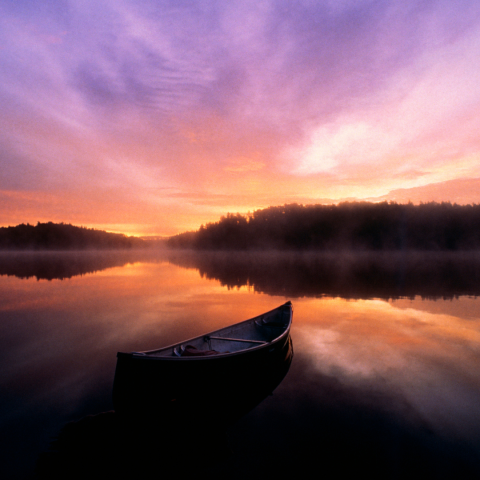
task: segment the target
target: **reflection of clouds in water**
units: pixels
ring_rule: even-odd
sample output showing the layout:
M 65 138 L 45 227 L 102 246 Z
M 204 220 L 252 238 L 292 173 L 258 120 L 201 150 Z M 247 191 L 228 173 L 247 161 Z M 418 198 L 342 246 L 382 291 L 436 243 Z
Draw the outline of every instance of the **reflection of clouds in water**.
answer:
M 310 326 L 296 329 L 295 334 L 296 344 L 300 344 L 303 351 L 307 351 L 314 367 L 323 374 L 337 376 L 341 380 L 347 383 L 356 383 L 380 375 L 385 375 L 389 369 L 401 367 L 401 357 L 395 354 L 394 350 L 386 347 L 371 339 L 362 339 L 361 343 L 356 341 L 350 336 L 346 336 L 340 332 L 331 330 L 326 330 Z
M 462 320 L 473 320 L 480 324 L 480 303 L 477 297 L 473 296 L 467 296 L 463 295 L 447 301 L 439 301 L 432 299 L 424 299 L 420 302 L 419 299 L 406 298 L 396 299 L 394 302 L 394 306 L 398 309 L 414 309 L 423 312 L 431 313 L 436 315 L 441 314 L 447 314 Z
M 424 418 L 437 429 L 452 434 L 478 431 L 480 424 L 480 375 L 478 371 L 480 360 L 480 335 L 479 322 L 467 322 L 453 315 L 437 314 L 422 311 L 422 300 L 413 301 L 409 309 L 397 309 L 394 303 L 378 301 L 364 301 L 350 302 L 339 299 L 323 299 L 298 304 L 294 337 L 296 350 L 309 357 L 311 368 L 323 375 L 333 376 L 344 385 L 363 388 L 373 384 L 391 394 L 400 395 Z M 304 308 L 307 315 L 302 319 Z

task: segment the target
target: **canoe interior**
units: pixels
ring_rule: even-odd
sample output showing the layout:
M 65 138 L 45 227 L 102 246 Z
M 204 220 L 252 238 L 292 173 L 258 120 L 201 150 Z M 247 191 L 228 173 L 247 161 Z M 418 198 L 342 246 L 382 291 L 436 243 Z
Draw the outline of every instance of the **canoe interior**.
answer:
M 253 350 L 246 355 L 225 355 L 214 361 L 187 362 L 179 361 L 165 362 L 136 360 L 131 357 L 120 357 L 113 389 L 113 405 L 116 413 L 124 420 L 138 424 L 160 427 L 166 431 L 189 431 L 193 428 L 201 430 L 206 427 L 210 432 L 230 425 L 252 409 L 273 392 L 287 374 L 293 358 L 293 348 L 290 334 L 275 347 L 277 348 Z
M 182 357 L 186 346 L 191 346 L 200 351 L 207 351 L 214 352 L 219 354 L 239 352 L 273 342 L 277 338 L 281 336 L 289 329 L 291 324 L 292 310 L 291 303 L 287 302 L 286 304 L 271 311 L 248 320 L 180 343 L 156 350 L 144 352 L 135 352 L 134 355 L 139 355 L 153 357 Z
M 166 425 L 191 425 L 207 419 L 210 426 L 227 424 L 247 412 L 273 391 L 286 375 L 293 357 L 293 349 L 290 333 L 293 310 L 290 301 L 276 309 L 243 322 L 164 348 L 146 352 L 118 353 L 113 389 L 113 402 L 115 411 L 125 418 L 135 421 L 149 424 L 153 421 Z M 205 350 L 217 350 L 214 354 L 207 356 L 178 356 L 176 350 L 188 345 Z

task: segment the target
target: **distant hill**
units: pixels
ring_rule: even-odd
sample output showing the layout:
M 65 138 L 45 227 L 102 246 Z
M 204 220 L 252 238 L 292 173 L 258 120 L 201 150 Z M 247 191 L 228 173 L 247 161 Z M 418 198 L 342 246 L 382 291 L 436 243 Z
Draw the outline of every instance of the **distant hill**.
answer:
M 195 232 L 188 232 L 172 237 L 167 241 L 170 247 L 203 250 L 259 250 L 266 249 L 289 250 L 323 250 L 327 251 L 350 250 L 373 251 L 381 250 L 390 251 L 408 250 L 441 251 L 473 250 L 480 249 L 480 205 L 459 205 L 447 203 L 406 204 L 388 203 L 349 202 L 336 205 L 299 205 L 295 204 L 266 208 L 247 215 L 229 214 L 215 223 L 207 224 Z
M 57 224 L 51 222 L 45 223 L 38 222 L 36 226 L 25 224 L 14 226 L 0 228 L 0 249 L 5 250 L 66 250 L 99 249 L 129 249 L 135 247 L 142 247 L 147 244 L 142 240 L 134 237 L 128 237 L 122 234 L 109 233 L 104 231 L 75 226 L 63 223 Z

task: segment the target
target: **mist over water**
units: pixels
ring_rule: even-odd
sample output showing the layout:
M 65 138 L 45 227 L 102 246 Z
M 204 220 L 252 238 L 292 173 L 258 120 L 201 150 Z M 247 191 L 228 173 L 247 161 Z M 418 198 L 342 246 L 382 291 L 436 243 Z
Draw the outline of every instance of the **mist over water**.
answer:
M 272 395 L 227 431 L 228 452 L 222 451 L 220 464 L 205 467 L 212 475 L 228 469 L 229 477 L 240 478 L 252 473 L 305 474 L 312 468 L 326 475 L 364 473 L 376 478 L 411 478 L 423 473 L 431 478 L 477 478 L 480 471 L 480 350 L 479 255 L 469 254 L 395 256 L 278 254 L 247 255 L 163 253 L 78 253 L 0 255 L 0 475 L 4 478 L 24 478 L 31 476 L 39 457 L 49 451 L 51 442 L 70 421 L 70 435 L 83 431 L 83 464 L 95 457 L 93 438 L 101 434 L 115 444 L 115 414 L 105 414 L 112 410 L 111 393 L 117 351 L 146 350 L 166 345 L 249 318 L 291 300 L 295 308 L 292 335 L 295 354 L 289 373 Z M 121 471 L 122 459 L 105 449 L 105 465 L 115 457 L 115 469 Z M 189 434 L 204 434 L 209 421 L 201 422 Z M 213 459 L 222 442 L 211 442 Z M 93 414 L 96 421 L 80 421 Z

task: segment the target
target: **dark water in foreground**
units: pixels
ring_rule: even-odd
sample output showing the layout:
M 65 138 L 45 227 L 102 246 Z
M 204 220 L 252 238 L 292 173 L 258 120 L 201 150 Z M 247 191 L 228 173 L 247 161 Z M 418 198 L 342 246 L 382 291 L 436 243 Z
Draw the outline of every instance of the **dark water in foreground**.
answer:
M 189 471 L 231 478 L 312 475 L 328 478 L 349 478 L 364 475 L 375 478 L 480 478 L 480 299 L 480 254 L 387 256 L 355 255 L 210 255 L 86 252 L 82 253 L 0 254 L 0 478 L 30 478 L 35 469 L 46 478 L 104 477 L 158 474 L 170 469 L 175 477 Z M 288 374 L 271 396 L 224 432 L 213 428 L 207 417 L 180 431 L 164 425 L 126 430 L 112 411 L 111 392 L 117 351 L 145 350 L 172 343 L 251 317 L 288 301 L 294 303 L 293 343 L 295 354 Z

